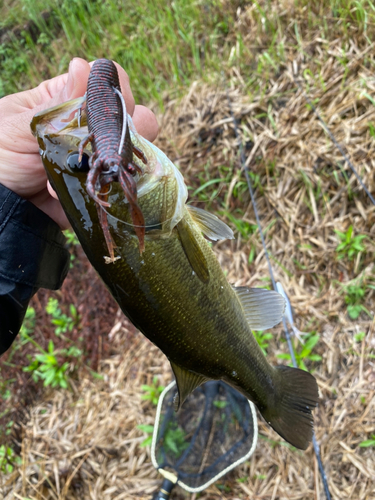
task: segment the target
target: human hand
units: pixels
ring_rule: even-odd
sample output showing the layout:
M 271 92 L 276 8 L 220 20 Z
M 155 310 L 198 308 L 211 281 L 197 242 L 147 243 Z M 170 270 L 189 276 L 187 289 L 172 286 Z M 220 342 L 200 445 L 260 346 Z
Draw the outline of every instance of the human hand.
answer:
M 70 64 L 68 73 L 64 74 L 43 82 L 37 88 L 4 97 L 0 101 L 0 183 L 31 202 L 48 215 L 64 229 L 70 226 L 56 195 L 47 181 L 46 174 L 40 157 L 38 144 L 30 129 L 30 123 L 34 115 L 38 112 L 64 102 L 84 95 L 86 91 L 88 78 L 91 64 L 80 58 L 74 58 Z M 156 138 L 158 130 L 157 122 L 154 114 L 146 107 L 136 105 L 130 88 L 128 74 L 117 64 L 121 87 L 126 103 L 127 112 L 131 115 L 138 132 L 151 142 Z

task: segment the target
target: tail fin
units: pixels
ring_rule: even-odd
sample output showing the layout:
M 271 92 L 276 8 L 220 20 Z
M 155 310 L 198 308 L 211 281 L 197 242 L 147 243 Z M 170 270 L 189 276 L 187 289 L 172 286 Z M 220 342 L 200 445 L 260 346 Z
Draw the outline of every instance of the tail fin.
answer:
M 278 373 L 276 378 L 277 382 L 277 390 L 274 400 L 274 404 L 263 411 L 262 414 L 265 419 L 278 434 L 291 444 L 296 447 L 303 450 L 307 448 L 312 439 L 313 431 L 313 418 L 310 410 L 317 406 L 318 398 L 318 388 L 316 380 L 310 373 L 299 369 L 284 366 L 275 367 Z

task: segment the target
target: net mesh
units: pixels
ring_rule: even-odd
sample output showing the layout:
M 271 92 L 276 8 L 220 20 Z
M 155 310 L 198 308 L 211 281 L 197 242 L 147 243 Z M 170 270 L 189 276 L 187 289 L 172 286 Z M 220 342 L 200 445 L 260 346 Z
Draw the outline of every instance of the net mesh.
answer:
M 174 410 L 173 399 L 176 392 L 176 386 L 168 387 L 163 398 L 161 398 L 160 418 L 155 436 L 155 457 L 158 467 L 167 470 L 172 471 L 177 475 L 179 484 L 186 489 L 201 490 L 250 456 L 255 447 L 257 438 L 257 427 L 255 410 L 252 404 L 236 390 L 221 381 L 210 381 L 197 389 L 190 395 L 177 413 Z

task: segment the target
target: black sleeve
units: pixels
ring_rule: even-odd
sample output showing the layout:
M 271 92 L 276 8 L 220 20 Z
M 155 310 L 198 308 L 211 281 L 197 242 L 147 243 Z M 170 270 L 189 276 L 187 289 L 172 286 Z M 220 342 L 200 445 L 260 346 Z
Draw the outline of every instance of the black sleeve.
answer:
M 58 225 L 44 213 L 31 203 L 21 198 L 16 194 L 0 184 L 0 355 L 8 349 L 19 331 L 29 302 L 31 298 L 38 288 L 56 289 L 60 287 L 68 271 L 70 258 L 69 253 L 65 246 L 65 239 Z

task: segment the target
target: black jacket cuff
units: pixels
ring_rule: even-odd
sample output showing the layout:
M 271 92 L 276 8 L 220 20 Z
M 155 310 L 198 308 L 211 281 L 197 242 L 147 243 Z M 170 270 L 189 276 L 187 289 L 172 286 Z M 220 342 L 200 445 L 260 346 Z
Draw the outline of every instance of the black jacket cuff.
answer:
M 68 251 L 65 247 L 65 239 L 59 227 L 53 220 L 31 203 L 21 198 L 16 194 L 0 184 L 0 354 L 4 352 L 11 344 L 21 326 L 29 301 L 38 288 L 57 289 L 62 285 L 69 268 L 70 256 Z

